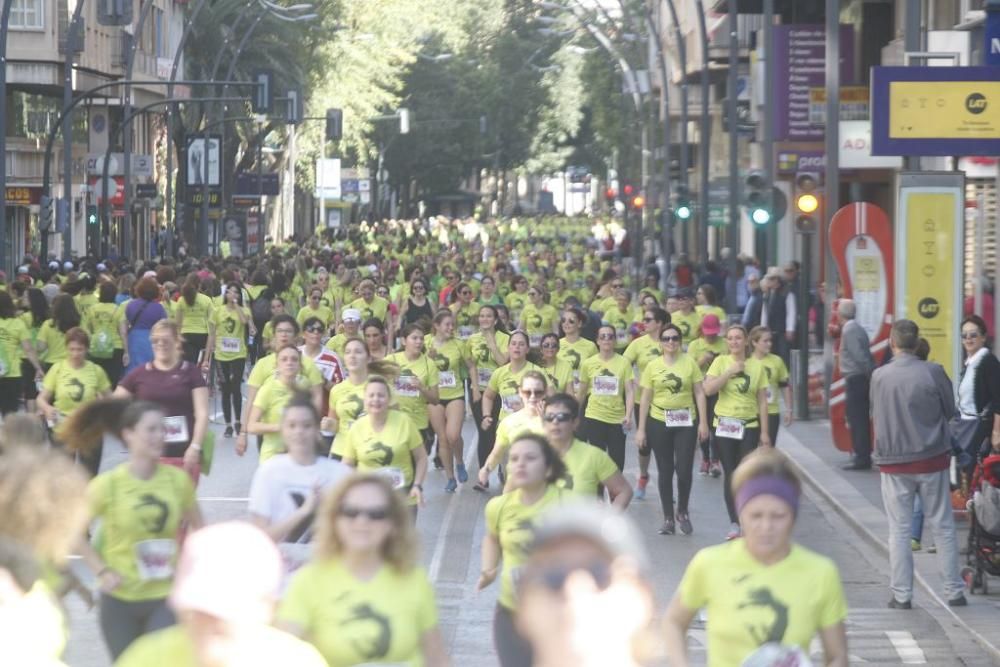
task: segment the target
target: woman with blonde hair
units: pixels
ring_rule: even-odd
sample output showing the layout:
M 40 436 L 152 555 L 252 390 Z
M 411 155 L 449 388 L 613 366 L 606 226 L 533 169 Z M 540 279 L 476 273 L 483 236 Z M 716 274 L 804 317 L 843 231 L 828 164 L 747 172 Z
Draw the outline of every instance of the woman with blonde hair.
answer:
M 347 667 L 360 664 L 403 664 L 441 667 L 448 664 L 440 629 L 434 591 L 426 574 L 417 564 L 417 540 L 406 503 L 385 477 L 373 474 L 356 474 L 341 483 L 319 506 L 313 560 L 295 574 L 278 612 L 278 626 L 312 643 L 332 667 Z

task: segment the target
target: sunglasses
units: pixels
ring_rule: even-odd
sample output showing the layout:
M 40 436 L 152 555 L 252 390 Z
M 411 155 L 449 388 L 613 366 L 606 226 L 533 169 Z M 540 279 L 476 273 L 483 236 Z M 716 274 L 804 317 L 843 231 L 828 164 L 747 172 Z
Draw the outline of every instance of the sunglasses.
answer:
M 561 412 L 557 413 L 546 413 L 543 418 L 545 422 L 552 423 L 565 423 L 571 421 L 573 418 L 571 414 L 567 412 Z
M 545 343 L 541 344 L 541 349 L 557 349 L 559 348 L 559 344 L 557 343 Z
M 275 329 L 274 332 L 275 334 L 290 335 L 295 335 L 295 331 L 292 329 L 287 328 L 283 329 Z
M 616 336 L 614 334 L 603 333 L 598 335 L 598 339 L 601 340 L 615 340 Z
M 528 585 L 539 585 L 554 593 L 562 591 L 569 577 L 575 572 L 587 572 L 592 578 L 598 590 L 605 591 L 611 584 L 611 573 L 609 565 L 600 561 L 584 565 L 574 566 L 558 565 L 534 570 L 530 570 L 521 577 L 518 582 L 519 586 L 522 590 Z
M 577 320 L 572 318 L 562 318 L 561 321 L 562 324 L 577 324 Z
M 311 326 L 305 328 L 304 331 L 311 333 L 322 333 L 323 331 L 323 327 L 321 326 Z
M 342 517 L 350 519 L 355 519 L 362 515 L 372 521 L 383 521 L 389 517 L 389 508 L 362 508 L 349 506 L 345 506 L 338 508 L 337 514 Z
M 462 295 L 470 295 L 472 294 L 471 290 L 463 290 L 459 293 Z
M 978 338 L 982 335 L 978 332 L 964 332 L 961 334 L 961 338 L 967 340 L 973 340 Z
M 521 393 L 526 396 L 537 397 L 543 397 L 547 391 L 543 389 L 520 389 Z
M 681 337 L 676 335 L 670 335 L 668 336 L 664 336 L 660 338 L 660 342 L 680 342 Z

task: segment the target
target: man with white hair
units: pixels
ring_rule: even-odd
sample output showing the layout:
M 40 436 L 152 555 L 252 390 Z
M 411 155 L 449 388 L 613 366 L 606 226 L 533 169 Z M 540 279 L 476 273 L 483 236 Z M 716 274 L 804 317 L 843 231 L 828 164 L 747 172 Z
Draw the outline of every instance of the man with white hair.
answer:
M 853 461 L 844 466 L 844 470 L 869 470 L 871 466 L 871 454 L 872 450 L 870 430 L 870 422 L 871 414 L 869 392 L 871 375 L 874 368 L 874 360 L 871 354 L 869 338 L 866 331 L 856 320 L 856 306 L 852 299 L 841 299 L 838 304 L 837 314 L 841 325 L 841 339 L 839 355 L 839 370 L 845 381 L 845 397 L 846 417 L 851 436 L 854 455 Z

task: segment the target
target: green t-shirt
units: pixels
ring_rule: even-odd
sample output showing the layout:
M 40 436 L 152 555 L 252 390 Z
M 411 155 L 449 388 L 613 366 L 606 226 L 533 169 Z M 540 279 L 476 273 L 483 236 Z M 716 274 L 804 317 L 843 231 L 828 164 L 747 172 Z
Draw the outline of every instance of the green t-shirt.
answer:
M 633 380 L 632 365 L 621 355 L 615 354 L 606 361 L 599 355 L 592 356 L 582 363 L 580 371 L 580 384 L 587 398 L 585 417 L 609 424 L 621 424 L 626 414 L 625 397 L 627 384 Z
M 546 378 L 548 388 L 554 393 L 561 392 L 575 392 L 576 386 L 573 370 L 569 363 L 561 360 L 557 357 L 554 365 L 550 366 L 539 366 Z
M 640 389 L 652 389 L 652 395 L 649 411 L 649 417 L 662 422 L 666 421 L 665 410 L 690 410 L 692 425 L 696 424 L 694 385 L 704 379 L 702 372 L 690 354 L 682 354 L 669 367 L 662 356 L 648 363 L 640 378 Z
M 427 355 L 422 354 L 416 359 L 411 361 L 406 358 L 405 352 L 398 352 L 388 356 L 389 360 L 399 365 L 400 373 L 395 381 L 394 392 L 394 397 L 401 410 L 408 415 L 418 430 L 426 429 L 429 424 L 427 402 L 420 394 L 419 389 L 412 383 L 415 378 L 426 388 L 438 387 L 439 379 L 439 374 L 437 366 Z
M 682 345 L 690 345 L 692 341 L 700 336 L 700 323 L 703 316 L 695 310 L 687 314 L 679 310 L 671 314 L 671 322 L 680 328 L 682 335 Z
M 687 348 L 687 354 L 697 363 L 701 364 L 701 360 L 709 353 L 715 355 L 703 368 L 705 371 L 717 357 L 727 353 L 728 349 L 725 339 L 717 337 L 715 341 L 710 343 L 704 337 L 699 337 L 690 342 Z
M 768 414 L 778 414 L 780 411 L 779 401 L 780 389 L 788 385 L 789 379 L 789 372 L 782 359 L 778 356 L 772 353 L 759 360 L 764 369 L 767 382 Z
M 414 481 L 414 464 L 411 452 L 423 446 L 421 436 L 407 415 L 397 410 L 388 410 L 385 426 L 376 433 L 370 414 L 357 419 L 347 432 L 342 448 L 344 461 L 353 461 L 359 471 L 367 471 L 386 476 L 395 489 L 406 494 Z M 411 498 L 408 503 L 416 505 L 416 499 Z
M 619 472 L 617 466 L 607 453 L 595 446 L 574 438 L 573 443 L 563 456 L 563 460 L 567 468 L 567 475 L 556 483 L 574 494 L 588 498 L 595 498 L 600 485 Z
M 68 415 L 81 405 L 92 400 L 100 394 L 111 391 L 110 382 L 104 370 L 95 363 L 85 360 L 80 368 L 72 368 L 68 359 L 54 363 L 44 377 L 43 386 L 52 396 L 51 404 L 62 414 Z
M 190 667 L 198 664 L 196 646 L 185 629 L 177 624 L 164 629 L 141 636 L 134 641 L 115 663 L 115 667 L 159 667 L 164 664 L 179 667 Z M 253 662 L 262 665 L 294 665 L 298 667 L 327 667 L 327 663 L 315 648 L 309 643 L 272 627 L 262 625 L 253 629 L 252 635 L 243 637 L 245 654 L 254 656 Z
M 280 423 L 285 407 L 291 399 L 296 391 L 306 390 L 307 384 L 304 377 L 299 378 L 292 388 L 276 377 L 271 377 L 264 382 L 255 396 L 253 406 L 261 410 L 261 421 L 267 424 L 275 425 Z M 262 441 L 259 460 L 261 464 L 277 454 L 283 453 L 286 449 L 280 433 L 264 433 Z
M 204 294 L 199 293 L 195 295 L 194 305 L 188 305 L 187 301 L 183 296 L 174 304 L 173 313 L 175 319 L 183 318 L 181 333 L 208 334 L 208 325 L 213 309 L 211 298 Z
M 230 361 L 247 357 L 246 337 L 247 327 L 240 318 L 237 308 L 226 306 L 213 309 L 210 315 L 210 321 L 215 333 L 215 344 L 214 357 L 220 361 Z M 242 306 L 242 310 L 249 323 L 251 319 L 250 311 Z
M 715 422 L 713 426 L 717 425 L 720 417 L 728 417 L 744 420 L 749 428 L 759 425 L 759 415 L 757 397 L 759 390 L 766 389 L 767 383 L 766 375 L 760 362 L 752 358 L 747 358 L 744 371 L 729 379 L 719 392 L 719 396 L 715 409 Z M 709 377 L 720 377 L 734 362 L 732 355 L 725 354 L 715 359 L 705 375 Z
M 11 378 L 21 378 L 21 362 L 23 354 L 23 342 L 31 343 L 31 335 L 23 320 L 18 317 L 0 318 L 0 377 Z M 49 320 L 44 324 L 49 324 Z
M 494 358 L 482 332 L 478 331 L 472 334 L 466 342 L 466 358 L 470 359 L 475 363 L 479 390 L 485 390 L 492 375 L 499 366 Z M 502 332 L 495 332 L 496 347 L 500 353 L 506 355 L 510 336 Z
M 247 385 L 260 388 L 266 380 L 276 375 L 277 356 L 272 353 L 257 361 L 248 377 Z M 324 382 L 323 376 L 312 359 L 302 355 L 302 365 L 301 374 L 305 377 L 307 385 L 311 387 L 322 386 Z
M 427 335 L 424 340 L 428 358 L 437 366 L 439 397 L 442 401 L 460 398 L 464 396 L 463 371 L 465 367 L 465 352 L 463 343 L 455 338 L 450 338 L 443 343 L 438 343 L 432 335 Z
M 501 402 L 500 419 L 519 410 L 524 406 L 519 393 L 520 382 L 526 372 L 530 370 L 541 371 L 536 365 L 527 361 L 519 371 L 512 371 L 509 363 L 498 368 L 490 377 L 488 388 L 494 391 Z
M 90 356 L 94 358 L 107 359 L 113 355 L 114 350 L 124 348 L 121 338 L 119 327 L 124 317 L 124 310 L 113 303 L 97 303 L 90 307 L 83 319 L 83 326 L 90 335 Z
M 343 456 L 346 440 L 346 435 L 355 421 L 365 414 L 364 409 L 364 395 L 366 383 L 354 384 L 348 377 L 341 382 L 334 385 L 329 394 L 329 407 L 328 414 L 335 417 L 338 422 L 337 434 L 330 454 Z
M 46 348 L 42 355 L 42 360 L 49 365 L 66 358 L 65 333 L 59 330 L 54 321 L 49 318 L 42 326 L 39 331 L 38 338 L 39 342 L 45 343 Z

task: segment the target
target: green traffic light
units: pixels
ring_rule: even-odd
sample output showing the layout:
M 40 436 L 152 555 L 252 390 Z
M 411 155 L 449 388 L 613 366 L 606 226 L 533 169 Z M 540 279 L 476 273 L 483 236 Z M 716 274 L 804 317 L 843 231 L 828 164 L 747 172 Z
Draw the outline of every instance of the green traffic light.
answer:
M 684 220 L 688 220 L 691 216 L 691 208 L 687 205 L 683 204 L 676 207 L 675 214 L 678 219 Z
M 751 214 L 751 218 L 754 223 L 758 225 L 764 225 L 770 222 L 771 218 L 771 215 L 769 211 L 763 208 L 754 208 Z

